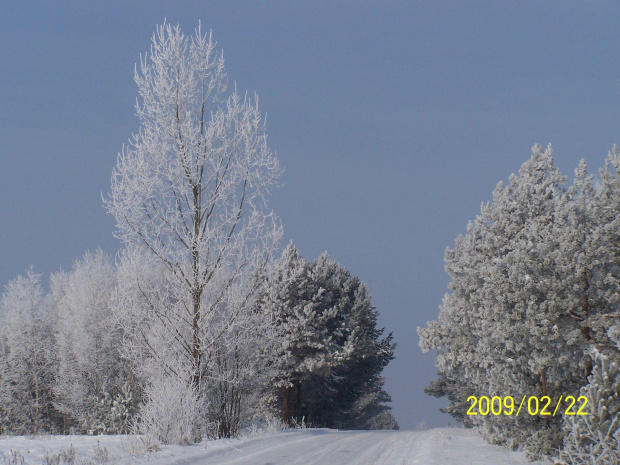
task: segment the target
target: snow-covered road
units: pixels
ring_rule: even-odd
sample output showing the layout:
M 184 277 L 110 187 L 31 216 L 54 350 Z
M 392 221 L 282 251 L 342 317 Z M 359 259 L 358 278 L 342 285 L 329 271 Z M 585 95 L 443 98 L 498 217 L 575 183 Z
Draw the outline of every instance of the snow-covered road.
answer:
M 408 432 L 362 432 L 317 430 L 313 431 L 307 430 L 284 433 L 276 437 L 249 440 L 238 445 L 231 444 L 227 447 L 204 451 L 192 457 L 187 457 L 171 462 L 162 459 L 158 464 L 171 463 L 182 465 L 188 464 L 221 465 L 328 465 L 349 465 L 419 463 L 414 461 L 403 462 L 403 458 L 416 455 L 416 445 L 421 439 L 421 435 Z
M 522 454 L 487 444 L 474 430 L 455 428 L 438 428 L 424 431 L 341 431 L 322 429 L 315 430 L 311 429 L 282 432 L 268 437 L 213 441 L 190 446 L 164 446 L 161 451 L 145 455 L 135 455 L 136 440 L 126 436 L 63 436 L 0 438 L 0 463 L 19 463 L 8 461 L 9 454 L 19 452 L 25 459 L 26 464 L 39 465 L 46 462 L 45 457 L 64 451 L 70 446 L 75 450 L 77 462 L 98 465 L 289 465 L 531 465 Z
M 165 465 L 521 465 L 530 464 L 521 453 L 512 452 L 485 443 L 474 430 L 442 428 L 418 432 L 408 431 L 354 431 L 310 430 L 286 432 L 274 437 L 219 444 L 213 443 L 201 446 L 202 450 L 184 457 L 172 458 L 161 458 L 150 464 Z

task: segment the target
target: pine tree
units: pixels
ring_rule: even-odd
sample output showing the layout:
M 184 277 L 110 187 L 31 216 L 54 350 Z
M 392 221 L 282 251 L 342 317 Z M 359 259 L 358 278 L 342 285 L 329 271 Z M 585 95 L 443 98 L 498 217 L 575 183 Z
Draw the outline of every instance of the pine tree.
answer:
M 581 389 L 580 394 L 588 400 L 585 411 L 588 415 L 565 416 L 565 430 L 567 434 L 560 455 L 560 459 L 572 465 L 617 465 L 620 461 L 620 372 L 617 362 L 598 352 L 594 352 L 595 365 L 587 385 Z M 578 406 L 582 406 L 583 400 L 579 398 Z
M 619 323 L 618 309 L 620 305 L 620 217 L 618 213 L 620 209 L 620 154 L 616 146 L 608 155 L 604 168 L 600 170 L 600 181 L 592 203 L 590 216 L 594 219 L 588 244 L 592 256 L 591 267 L 592 282 L 590 289 L 593 311 L 589 312 L 590 318 L 588 324 L 593 334 L 592 341 L 598 350 L 604 353 L 613 352 L 617 350 L 616 339 L 607 337 L 609 328 Z
M 468 426 L 472 426 L 472 418 L 466 415 L 469 405 L 466 399 L 476 392 L 473 381 L 467 376 L 479 370 L 479 359 L 475 350 L 483 336 L 480 317 L 475 313 L 482 306 L 480 291 L 484 283 L 483 274 L 487 261 L 492 261 L 493 254 L 488 252 L 490 245 L 488 231 L 490 208 L 483 205 L 480 214 L 475 221 L 468 224 L 466 235 L 456 238 L 454 249 L 447 248 L 444 255 L 446 270 L 453 280 L 449 285 L 450 292 L 445 294 L 440 310 L 438 320 L 428 322 L 427 328 L 417 328 L 420 339 L 420 346 L 425 352 L 431 349 L 437 349 L 437 380 L 433 381 L 424 391 L 428 394 L 437 397 L 447 397 L 450 402 L 449 406 L 442 410 Z
M 612 465 L 620 462 L 620 356 L 620 330 L 618 313 L 620 273 L 620 221 L 617 214 L 620 207 L 620 156 L 616 146 L 608 155 L 604 168 L 600 170 L 600 182 L 590 195 L 593 199 L 587 205 L 583 216 L 591 220 L 591 227 L 585 229 L 587 233 L 583 249 L 576 255 L 578 263 L 584 263 L 585 275 L 589 278 L 584 289 L 586 293 L 582 312 L 577 314 L 581 321 L 584 334 L 588 336 L 589 349 L 587 355 L 594 359 L 594 367 L 588 366 L 591 372 L 588 384 L 581 389 L 580 394 L 588 399 L 587 416 L 566 417 L 564 427 L 566 436 L 560 458 L 563 462 L 573 465 Z M 579 167 L 576 178 L 584 178 Z
M 382 338 L 383 330 L 376 327 L 377 312 L 370 302 L 370 296 L 361 282 L 324 254 L 311 263 L 303 259 L 291 243 L 285 250 L 278 264 L 269 276 L 260 303 L 262 310 L 271 316 L 279 335 L 273 347 L 272 366 L 275 391 L 270 394 L 272 408 L 287 422 L 305 420 L 316 426 L 359 428 L 371 425 L 375 416 L 389 417 L 387 403 L 389 397 L 382 389 L 383 379 L 379 374 L 393 356 L 392 335 Z M 382 424 L 391 424 L 387 419 Z
M 492 204 L 483 207 L 480 216 L 469 226 L 466 237 L 457 239 L 455 248 L 446 252 L 446 267 L 452 278 L 451 291 L 444 300 L 438 321 L 429 323 L 427 328 L 419 330 L 423 349 L 438 349 L 438 380 L 427 391 L 448 397 L 452 402 L 449 411 L 462 420 L 468 396 L 547 396 L 554 398 L 571 391 L 575 392 L 584 384 L 587 341 L 583 334 L 583 322 L 570 313 L 582 312 L 584 296 L 571 290 L 583 287 L 583 272 L 576 279 L 571 255 L 562 257 L 567 251 L 567 241 L 575 248 L 575 238 L 583 236 L 582 224 L 575 220 L 580 216 L 563 189 L 564 179 L 554 165 L 550 148 L 544 151 L 535 145 L 531 158 L 521 168 L 518 175 L 512 175 L 507 185 L 499 184 L 494 193 Z M 561 441 L 561 425 L 558 417 L 489 415 L 469 417 L 470 421 L 481 426 L 490 441 L 515 447 L 526 445 L 533 456 L 551 452 Z M 576 190 L 586 192 L 586 178 Z

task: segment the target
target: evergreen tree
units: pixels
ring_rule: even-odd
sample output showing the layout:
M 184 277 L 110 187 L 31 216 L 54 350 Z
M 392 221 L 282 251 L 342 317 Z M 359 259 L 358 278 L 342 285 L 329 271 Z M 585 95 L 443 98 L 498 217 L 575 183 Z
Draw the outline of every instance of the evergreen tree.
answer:
M 375 416 L 387 416 L 389 396 L 382 389 L 383 379 L 379 374 L 393 357 L 392 335 L 382 338 L 383 330 L 376 327 L 377 313 L 363 284 L 324 254 L 312 263 L 303 259 L 291 243 L 285 250 L 278 264 L 269 276 L 260 304 L 263 311 L 270 315 L 279 335 L 273 347 L 273 384 L 277 390 L 271 396 L 271 406 L 288 422 L 305 420 L 316 426 L 362 428 L 371 425 Z M 375 424 L 390 424 L 389 420 Z
M 600 183 L 592 195 L 593 199 L 587 206 L 585 216 L 591 219 L 592 226 L 586 229 L 585 247 L 578 256 L 577 262 L 585 261 L 588 280 L 584 288 L 587 292 L 582 312 L 578 314 L 590 347 L 588 354 L 593 354 L 594 368 L 590 365 L 591 374 L 587 385 L 582 388 L 580 394 L 588 398 L 587 416 L 566 417 L 564 447 L 560 454 L 561 461 L 574 465 L 609 465 L 620 463 L 620 372 L 620 330 L 618 314 L 620 273 L 620 220 L 617 213 L 620 209 L 620 156 L 616 146 L 608 155 L 604 168 L 600 170 Z
M 565 416 L 565 424 L 566 435 L 563 448 L 560 454 L 560 459 L 572 465 L 617 465 L 620 461 L 620 372 L 617 362 L 595 351 L 595 365 L 587 385 L 581 389 L 580 396 L 587 398 L 586 415 Z M 576 404 L 581 405 L 583 401 L 581 400 Z
M 594 311 L 590 311 L 588 315 L 590 319 L 586 324 L 593 331 L 592 341 L 598 350 L 606 354 L 617 351 L 617 339 L 609 337 L 609 328 L 618 324 L 618 309 L 620 305 L 620 214 L 620 154 L 616 146 L 608 155 L 604 168 L 600 170 L 600 182 L 592 203 L 590 216 L 594 219 L 588 244 L 592 258 L 590 265 L 591 271 L 591 282 L 589 290 Z
M 488 230 L 490 207 L 483 205 L 479 216 L 468 224 L 466 235 L 456 238 L 454 249 L 447 248 L 444 255 L 447 271 L 452 280 L 449 286 L 450 291 L 444 297 L 440 310 L 438 320 L 428 322 L 427 328 L 418 328 L 420 339 L 420 346 L 425 352 L 431 349 L 437 349 L 437 372 L 438 378 L 430 383 L 425 392 L 436 397 L 446 396 L 450 402 L 449 406 L 442 410 L 468 426 L 472 426 L 472 418 L 466 415 L 469 404 L 466 399 L 475 393 L 475 386 L 468 376 L 480 369 L 476 348 L 483 337 L 481 320 L 475 312 L 482 306 L 480 291 L 484 282 L 483 273 L 487 261 L 492 261 L 493 254 L 488 252 L 490 245 Z
M 567 242 L 573 247 L 580 247 L 576 239 L 583 236 L 583 221 L 574 201 L 563 191 L 564 178 L 554 166 L 550 148 L 544 151 L 535 145 L 531 158 L 521 168 L 518 175 L 512 175 L 507 185 L 499 184 L 494 193 L 492 204 L 483 207 L 480 215 L 469 227 L 465 237 L 457 239 L 455 248 L 446 252 L 446 267 L 452 278 L 451 291 L 444 300 L 438 320 L 419 330 L 422 349 L 438 349 L 438 379 L 427 391 L 446 396 L 453 402 L 448 410 L 461 420 L 468 406 L 467 396 L 532 396 L 558 398 L 560 394 L 577 391 L 585 383 L 588 342 L 584 335 L 583 321 L 573 315 L 583 311 L 583 285 L 584 273 L 575 273 L 575 266 L 567 252 Z M 524 415 L 517 417 L 513 415 L 469 416 L 470 421 L 481 426 L 490 441 L 515 447 L 526 445 L 533 456 L 550 452 L 561 442 L 561 424 L 558 418 Z M 582 177 L 573 193 L 585 196 L 587 191 L 587 177 Z

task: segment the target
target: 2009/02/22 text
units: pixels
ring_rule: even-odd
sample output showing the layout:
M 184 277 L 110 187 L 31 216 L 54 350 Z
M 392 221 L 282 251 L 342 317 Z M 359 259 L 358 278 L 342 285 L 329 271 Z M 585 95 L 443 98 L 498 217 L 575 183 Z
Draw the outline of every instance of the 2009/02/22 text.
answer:
M 576 398 L 571 395 L 565 397 L 561 395 L 557 402 L 553 402 L 549 396 L 543 396 L 541 397 L 524 395 L 517 406 L 513 397 L 509 396 L 502 397 L 498 396 L 489 397 L 487 396 L 469 396 L 466 400 L 472 404 L 467 412 L 467 416 L 480 415 L 484 416 L 489 415 L 519 415 L 524 406 L 528 415 L 553 416 L 558 414 L 562 415 L 588 415 L 586 408 L 588 401 L 587 396 L 580 396 Z M 560 405 L 564 402 L 563 406 Z

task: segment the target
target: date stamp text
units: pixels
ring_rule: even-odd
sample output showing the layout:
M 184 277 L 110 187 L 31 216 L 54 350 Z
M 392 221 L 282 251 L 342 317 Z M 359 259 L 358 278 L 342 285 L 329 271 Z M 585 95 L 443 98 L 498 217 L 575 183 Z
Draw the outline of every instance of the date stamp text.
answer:
M 588 415 L 586 408 L 588 401 L 587 397 L 583 396 L 575 397 L 571 395 L 559 397 L 555 403 L 549 396 L 536 397 L 538 396 L 524 396 L 515 402 L 515 398 L 511 396 L 499 397 L 501 396 L 469 396 L 466 401 L 471 404 L 467 412 L 469 416 L 478 415 L 484 416 L 491 415 L 502 415 L 509 416 L 514 415 L 518 416 L 521 413 L 533 416 L 580 415 Z

